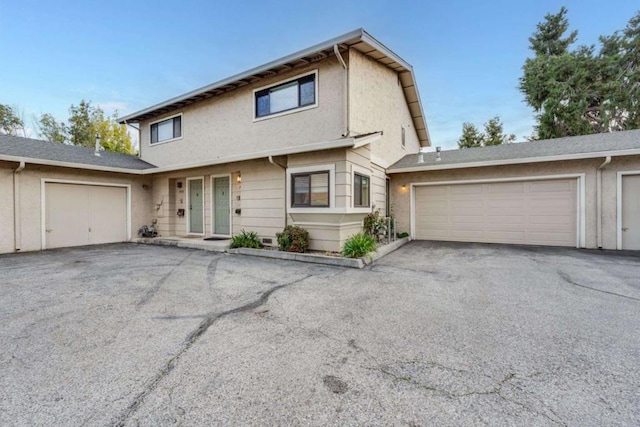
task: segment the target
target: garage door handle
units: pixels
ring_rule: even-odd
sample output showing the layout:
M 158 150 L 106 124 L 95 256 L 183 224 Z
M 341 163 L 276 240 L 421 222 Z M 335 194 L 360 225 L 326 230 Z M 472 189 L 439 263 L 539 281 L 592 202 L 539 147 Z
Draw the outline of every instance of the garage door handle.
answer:
M 625 232 L 629 229 L 627 228 L 622 228 L 621 230 Z
M 53 230 L 51 229 L 46 229 L 45 231 L 48 233 L 49 233 Z

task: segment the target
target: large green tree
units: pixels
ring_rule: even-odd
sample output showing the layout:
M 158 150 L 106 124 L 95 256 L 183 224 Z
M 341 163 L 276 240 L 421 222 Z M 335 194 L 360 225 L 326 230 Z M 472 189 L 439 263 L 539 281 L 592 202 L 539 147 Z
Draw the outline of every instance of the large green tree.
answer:
M 66 125 L 62 122 L 58 122 L 51 114 L 43 113 L 37 121 L 37 126 L 39 134 L 41 137 L 51 142 L 62 143 L 66 143 L 68 132 Z
M 38 122 L 40 136 L 50 141 L 88 147 L 95 147 L 96 135 L 100 135 L 100 143 L 105 150 L 110 151 L 132 154 L 133 150 L 130 137 L 127 132 L 125 126 L 116 122 L 117 112 L 108 117 L 99 106 L 93 106 L 90 101 L 82 100 L 77 106 L 72 104 L 69 110 L 70 116 L 68 120 L 68 125 L 62 122 L 58 122 L 51 114 L 42 114 Z
M 542 139 L 640 128 L 640 67 L 640 12 L 630 20 L 624 31 L 600 38 L 600 50 L 593 46 L 573 46 L 577 39 L 577 31 L 569 31 L 567 9 L 563 7 L 557 14 L 547 14 L 529 40 L 533 57 L 527 59 L 523 67 L 523 75 L 520 79 L 520 89 L 525 96 L 525 100 L 535 111 L 537 120 L 534 139 Z
M 15 136 L 20 135 L 18 134 L 22 133 L 24 137 L 24 123 L 22 119 L 16 109 L 8 105 L 0 104 L 0 133 Z
M 464 123 L 462 134 L 458 142 L 458 147 L 461 149 L 478 147 L 499 145 L 513 142 L 516 138 L 514 134 L 507 135 L 504 133 L 503 126 L 499 116 L 495 116 L 486 123 L 484 125 L 484 132 L 480 132 L 474 124 L 470 123 Z

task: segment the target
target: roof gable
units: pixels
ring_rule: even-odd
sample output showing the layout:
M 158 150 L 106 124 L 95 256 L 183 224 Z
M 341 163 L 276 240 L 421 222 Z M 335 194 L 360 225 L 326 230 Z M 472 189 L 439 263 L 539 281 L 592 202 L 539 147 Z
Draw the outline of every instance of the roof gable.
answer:
M 372 58 L 398 73 L 408 107 L 421 145 L 426 146 L 430 145 L 430 138 L 412 66 L 375 39 L 362 29 L 358 29 L 254 68 L 149 107 L 118 119 L 119 123 L 132 122 L 138 122 L 157 117 L 169 112 L 206 99 L 214 97 L 257 82 L 263 79 L 326 59 L 335 54 L 336 49 L 341 53 L 353 48 Z

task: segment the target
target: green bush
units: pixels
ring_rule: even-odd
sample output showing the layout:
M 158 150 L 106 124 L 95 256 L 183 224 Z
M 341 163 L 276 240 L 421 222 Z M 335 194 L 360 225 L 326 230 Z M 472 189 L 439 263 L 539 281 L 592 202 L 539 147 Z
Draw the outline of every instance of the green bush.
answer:
M 309 232 L 302 227 L 289 225 L 285 227 L 281 233 L 277 233 L 276 235 L 280 251 L 295 252 L 302 253 L 306 252 L 309 246 Z
M 401 239 L 402 238 L 408 237 L 409 235 L 409 233 L 407 232 L 400 232 L 402 233 L 397 233 L 397 237 Z
M 366 215 L 363 221 L 363 229 L 365 234 L 376 237 L 380 234 L 385 233 L 387 226 L 387 220 L 381 213 L 380 209 L 375 210 Z
M 259 249 L 263 246 L 258 237 L 256 232 L 246 232 L 243 228 L 240 234 L 232 237 L 231 248 L 254 248 Z
M 369 253 L 375 251 L 377 246 L 375 238 L 367 234 L 359 233 L 349 237 L 345 243 L 342 253 L 345 257 L 352 258 L 358 258 L 364 256 Z

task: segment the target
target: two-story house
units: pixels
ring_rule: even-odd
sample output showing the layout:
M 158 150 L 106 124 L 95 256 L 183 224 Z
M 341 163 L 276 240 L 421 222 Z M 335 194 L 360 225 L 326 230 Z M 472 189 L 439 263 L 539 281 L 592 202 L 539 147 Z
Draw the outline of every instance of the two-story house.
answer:
M 154 209 L 152 213 L 161 235 L 232 236 L 244 229 L 256 231 L 266 244 L 274 244 L 276 234 L 288 224 L 301 225 L 311 233 L 311 249 L 338 251 L 347 237 L 361 230 L 363 217 L 375 206 L 385 212 L 388 204 L 387 176 L 384 169 L 408 153 L 417 153 L 420 147 L 429 145 L 429 136 L 411 66 L 364 31 L 358 30 L 120 118 L 121 123 L 137 126 L 140 132 L 140 158 L 156 166 L 152 178 Z

